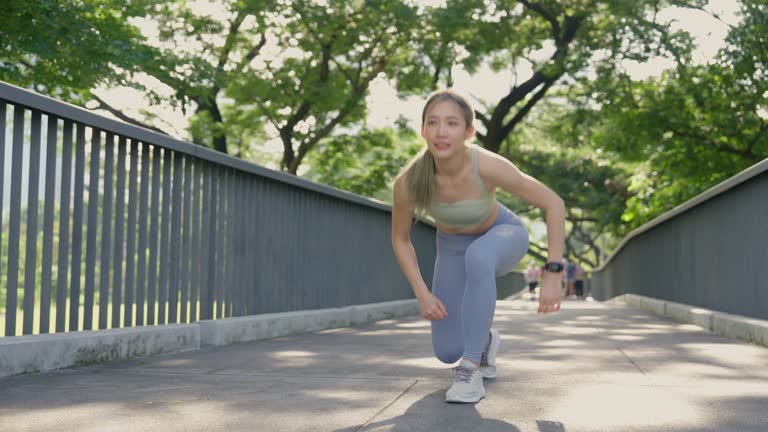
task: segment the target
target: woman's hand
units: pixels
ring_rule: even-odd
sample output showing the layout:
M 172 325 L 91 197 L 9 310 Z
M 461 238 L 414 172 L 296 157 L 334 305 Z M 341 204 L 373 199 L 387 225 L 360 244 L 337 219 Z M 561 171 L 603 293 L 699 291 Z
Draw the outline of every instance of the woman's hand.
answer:
M 538 313 L 547 313 L 556 312 L 560 310 L 562 291 L 562 273 L 553 273 L 545 271 L 542 276 L 542 286 L 540 290 Z
M 430 321 L 441 320 L 447 316 L 447 312 L 445 307 L 441 301 L 429 291 L 425 296 L 419 299 L 420 311 L 422 317 Z

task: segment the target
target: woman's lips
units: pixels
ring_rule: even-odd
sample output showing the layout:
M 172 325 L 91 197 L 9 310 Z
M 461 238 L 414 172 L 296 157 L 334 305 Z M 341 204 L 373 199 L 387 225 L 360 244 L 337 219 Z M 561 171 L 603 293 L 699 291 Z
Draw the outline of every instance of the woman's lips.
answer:
M 450 147 L 450 143 L 444 142 L 436 142 L 432 145 L 438 150 L 444 150 L 449 148 Z

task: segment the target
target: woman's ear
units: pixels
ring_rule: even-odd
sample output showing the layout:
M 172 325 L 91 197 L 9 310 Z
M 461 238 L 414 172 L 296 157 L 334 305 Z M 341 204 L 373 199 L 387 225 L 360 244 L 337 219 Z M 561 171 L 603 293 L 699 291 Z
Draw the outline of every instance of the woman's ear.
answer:
M 468 140 L 474 137 L 475 133 L 475 129 L 474 125 L 470 125 L 465 132 L 465 140 Z

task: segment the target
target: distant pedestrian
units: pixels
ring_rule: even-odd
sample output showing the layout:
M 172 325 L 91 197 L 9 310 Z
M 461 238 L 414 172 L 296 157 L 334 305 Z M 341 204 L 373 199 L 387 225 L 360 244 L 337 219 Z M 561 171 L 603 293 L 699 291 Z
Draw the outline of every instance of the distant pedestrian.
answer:
M 540 274 L 540 269 L 536 265 L 534 261 L 530 261 L 528 266 L 525 271 L 525 278 L 528 285 L 530 295 L 532 300 L 536 299 L 535 298 L 535 291 L 537 287 Z
M 586 277 L 586 273 L 584 269 L 580 264 L 576 264 L 575 278 L 574 283 L 575 293 L 578 299 L 584 299 L 584 281 Z
M 574 295 L 575 276 L 577 267 L 576 263 L 572 261 L 566 261 L 564 258 L 565 265 L 564 276 L 563 278 L 565 285 L 566 292 L 565 297 L 567 298 Z

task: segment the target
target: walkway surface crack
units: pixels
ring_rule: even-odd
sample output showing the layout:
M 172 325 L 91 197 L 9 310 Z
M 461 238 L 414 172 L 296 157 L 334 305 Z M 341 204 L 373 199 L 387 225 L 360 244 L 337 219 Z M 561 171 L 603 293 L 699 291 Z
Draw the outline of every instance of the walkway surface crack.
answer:
M 618 346 L 614 343 L 614 347 L 639 371 L 645 376 L 647 377 L 647 375 L 643 369 L 626 353 Z M 593 325 L 597 332 L 601 337 L 605 337 L 606 332 L 605 329 L 597 325 L 597 323 L 590 321 L 590 325 Z
M 389 403 L 376 413 L 354 431 L 357 432 L 365 428 L 377 417 L 394 404 L 399 400 L 412 388 L 420 381 L 416 380 L 412 383 L 405 389 L 396 397 Z
M 647 376 L 646 374 L 640 366 L 634 361 L 633 361 L 631 357 L 624 352 L 621 348 L 617 347 L 616 348 L 617 350 L 622 353 L 627 360 L 633 365 L 645 376 Z

